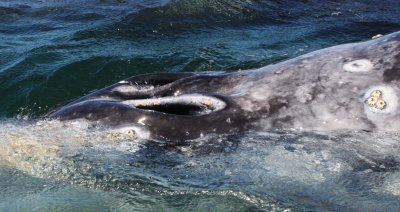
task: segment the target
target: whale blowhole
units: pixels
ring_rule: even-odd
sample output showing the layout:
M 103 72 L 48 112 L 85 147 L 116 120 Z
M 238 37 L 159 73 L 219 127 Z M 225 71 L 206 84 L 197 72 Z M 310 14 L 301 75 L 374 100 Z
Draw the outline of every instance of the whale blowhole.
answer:
M 227 106 L 224 101 L 216 97 L 199 94 L 186 94 L 179 96 L 171 96 L 158 98 L 148 99 L 140 99 L 123 101 L 122 103 L 132 106 L 138 109 L 149 110 L 168 114 L 181 115 L 204 115 L 219 111 L 223 109 Z

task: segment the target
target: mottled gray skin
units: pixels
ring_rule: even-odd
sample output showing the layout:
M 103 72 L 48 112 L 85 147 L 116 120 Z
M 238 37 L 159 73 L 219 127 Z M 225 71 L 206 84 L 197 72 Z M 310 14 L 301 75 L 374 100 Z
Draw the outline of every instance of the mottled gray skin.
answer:
M 146 132 L 150 138 L 174 141 L 183 141 L 200 137 L 212 133 L 234 133 L 249 130 L 285 129 L 306 130 L 337 130 L 348 129 L 373 131 L 378 130 L 400 130 L 400 99 L 400 31 L 370 41 L 342 45 L 320 50 L 277 64 L 258 69 L 231 73 L 197 73 L 155 74 L 135 76 L 78 99 L 50 113 L 47 117 L 63 120 L 85 119 L 96 125 L 108 127 L 122 127 L 131 126 L 140 131 Z M 373 90 L 381 91 L 386 104 L 384 108 L 377 109 L 367 104 L 367 100 Z M 187 94 L 201 94 L 206 100 L 196 106 Z M 139 103 L 135 105 L 131 103 L 142 99 L 156 103 L 143 106 Z M 223 108 L 213 108 L 208 106 L 225 102 Z M 180 103 L 172 100 L 179 97 L 189 99 Z

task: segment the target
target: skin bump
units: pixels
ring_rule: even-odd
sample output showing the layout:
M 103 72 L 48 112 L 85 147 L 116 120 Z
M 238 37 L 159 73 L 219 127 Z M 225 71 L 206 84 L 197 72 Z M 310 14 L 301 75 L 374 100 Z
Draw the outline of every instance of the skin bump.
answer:
M 370 60 L 366 59 L 358 59 L 360 60 L 355 60 L 344 64 L 343 67 L 344 70 L 348 72 L 354 72 L 358 73 L 363 72 L 367 72 L 371 70 L 372 70 L 373 66 L 372 62 Z

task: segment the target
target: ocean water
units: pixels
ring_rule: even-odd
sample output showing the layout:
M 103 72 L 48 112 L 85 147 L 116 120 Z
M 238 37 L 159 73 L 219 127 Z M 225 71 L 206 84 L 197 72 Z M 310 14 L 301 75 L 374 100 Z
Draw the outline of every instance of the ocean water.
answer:
M 347 210 L 400 211 L 400 138 L 398 133 L 339 132 L 330 134 L 319 132 L 255 132 L 236 135 L 214 135 L 174 148 L 162 142 L 137 139 L 118 132 L 106 132 L 88 128 L 82 123 L 66 123 L 37 121 L 48 111 L 73 99 L 136 74 L 170 72 L 232 71 L 256 68 L 288 59 L 315 50 L 344 43 L 366 40 L 378 34 L 385 34 L 400 30 L 400 2 L 396 0 L 291 1 L 287 0 L 262 1 L 258 0 L 141 0 L 1 0 L 0 8 L 0 211 L 255 211 L 308 211 L 319 210 L 330 211 Z

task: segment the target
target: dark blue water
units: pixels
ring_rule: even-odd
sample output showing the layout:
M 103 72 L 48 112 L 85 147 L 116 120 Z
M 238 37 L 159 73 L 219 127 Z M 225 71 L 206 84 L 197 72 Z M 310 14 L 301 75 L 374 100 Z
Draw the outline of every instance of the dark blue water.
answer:
M 43 126 L 31 122 L 53 108 L 94 90 L 136 74 L 163 72 L 234 71 L 260 67 L 294 57 L 324 47 L 369 39 L 373 36 L 400 30 L 400 4 L 399 0 L 321 1 L 199 0 L 146 0 L 63 0 L 1 0 L 0 5 L 0 127 L 0 145 L 4 152 L 0 152 L 0 159 L 6 161 L 0 171 L 0 211 L 41 210 L 106 210 L 118 211 L 135 210 L 231 211 L 284 210 L 400 210 L 399 157 L 400 151 L 398 135 L 321 135 L 317 134 L 295 135 L 261 133 L 220 137 L 183 147 L 171 148 L 154 141 L 133 141 L 128 138 L 112 138 L 99 132 L 80 131 L 74 128 L 67 130 L 62 126 Z M 376 146 L 363 146 L 365 141 Z

